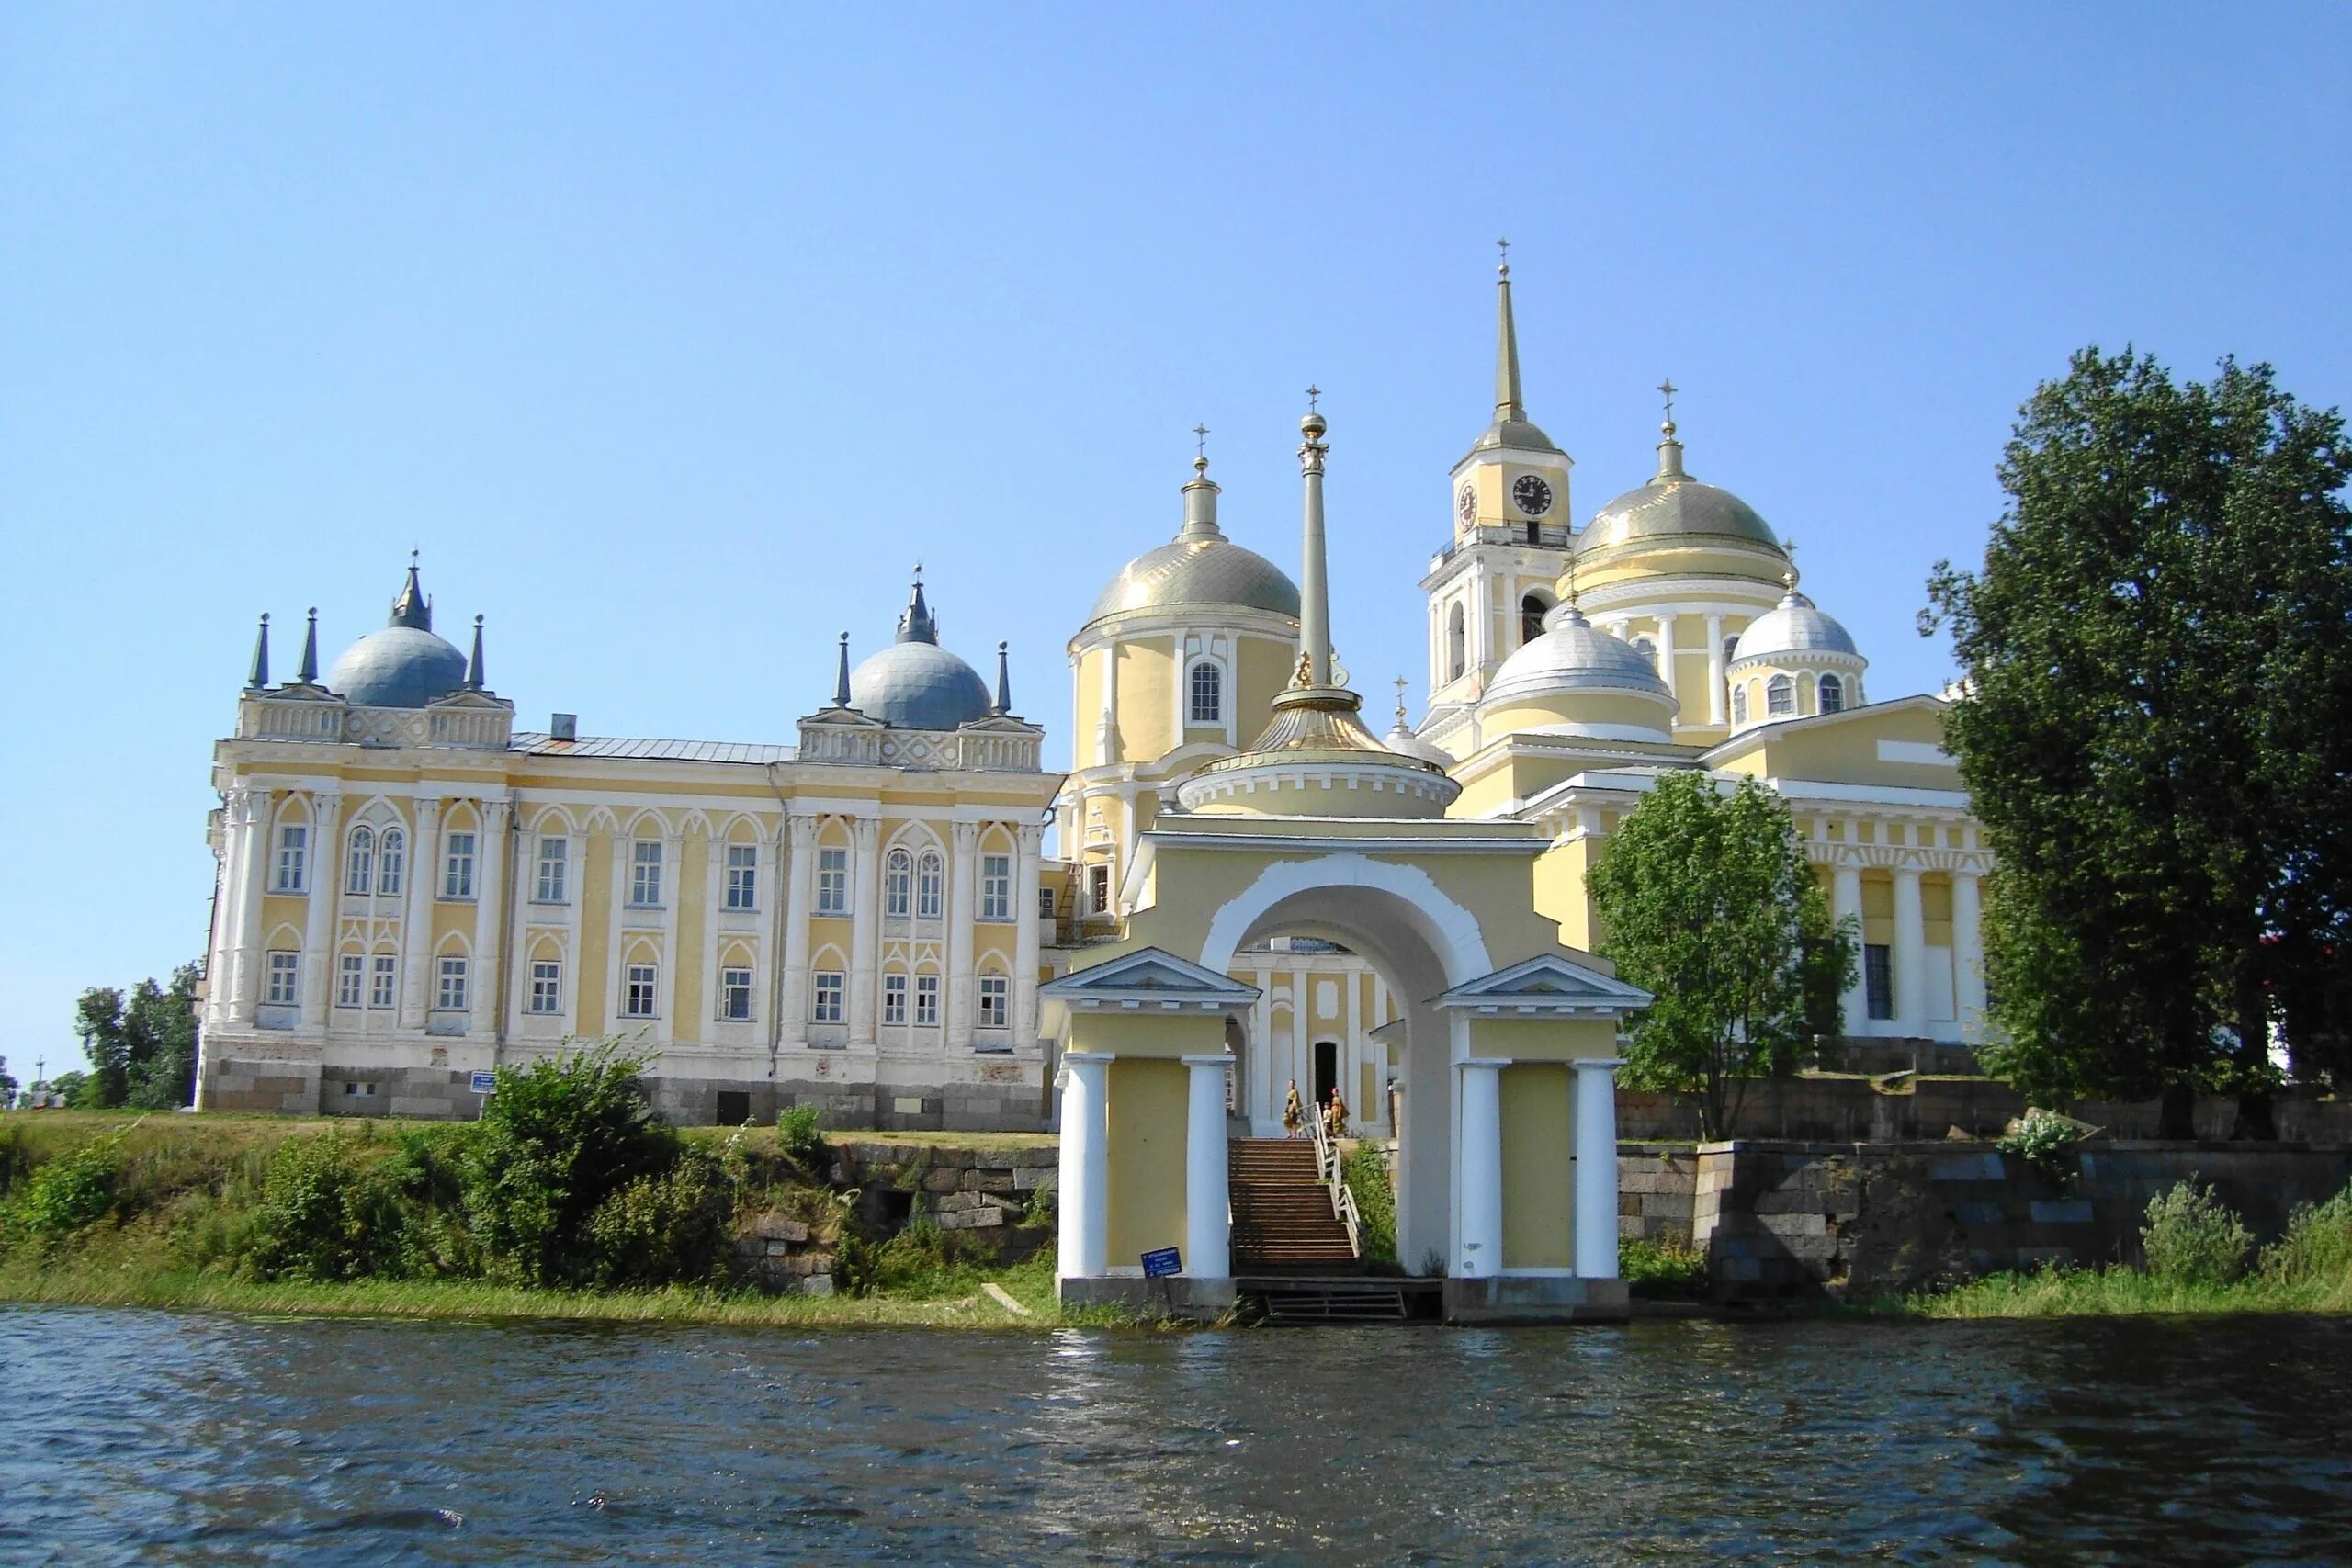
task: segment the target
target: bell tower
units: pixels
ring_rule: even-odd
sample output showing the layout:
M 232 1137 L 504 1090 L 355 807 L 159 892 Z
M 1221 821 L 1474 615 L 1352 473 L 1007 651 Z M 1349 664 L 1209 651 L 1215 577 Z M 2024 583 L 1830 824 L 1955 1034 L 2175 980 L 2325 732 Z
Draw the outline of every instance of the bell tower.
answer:
M 1450 472 L 1451 532 L 1448 545 L 1434 557 L 1420 585 L 1429 599 L 1429 711 L 1417 733 L 1459 756 L 1472 749 L 1471 715 L 1496 667 L 1541 630 L 1542 616 L 1552 608 L 1572 549 L 1570 486 L 1573 459 L 1528 418 L 1521 388 L 1507 243 L 1498 240 L 1496 392 L 1492 423 Z

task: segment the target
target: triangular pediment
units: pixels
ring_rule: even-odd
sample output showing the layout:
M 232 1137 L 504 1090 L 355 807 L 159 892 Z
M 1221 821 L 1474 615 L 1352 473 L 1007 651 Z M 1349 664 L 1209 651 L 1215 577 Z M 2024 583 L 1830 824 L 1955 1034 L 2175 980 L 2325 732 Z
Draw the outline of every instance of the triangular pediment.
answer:
M 1436 999 L 1441 1007 L 1505 1013 L 1565 1014 L 1618 1016 L 1644 1009 L 1655 999 L 1648 992 L 1558 954 L 1542 954 L 1449 989 Z
M 1007 734 L 1028 736 L 1043 736 L 1042 728 L 1014 716 L 1003 715 L 989 715 L 957 727 L 960 733 Z
M 1221 1010 L 1252 1005 L 1260 994 L 1260 989 L 1155 947 L 1131 952 L 1065 976 L 1040 987 L 1044 998 L 1080 1007 L 1154 1007 Z
M 514 705 L 512 702 L 484 691 L 462 688 L 432 700 L 426 706 L 435 709 L 468 709 L 484 711 L 512 711 Z
M 854 708 L 830 705 L 817 713 L 798 719 L 798 725 L 804 728 L 822 728 L 878 730 L 888 728 L 882 721 L 873 718 Z

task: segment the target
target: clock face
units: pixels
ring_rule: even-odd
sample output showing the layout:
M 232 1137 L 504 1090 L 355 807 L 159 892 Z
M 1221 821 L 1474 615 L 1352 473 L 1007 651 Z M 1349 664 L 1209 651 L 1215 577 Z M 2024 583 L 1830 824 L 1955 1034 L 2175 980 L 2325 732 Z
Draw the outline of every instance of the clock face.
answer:
M 1511 492 L 1514 502 L 1521 511 L 1531 517 L 1541 517 L 1552 508 L 1554 498 L 1550 486 L 1538 475 L 1523 474 L 1513 482 Z
M 1467 523 L 1475 519 L 1476 508 L 1476 498 L 1474 485 L 1466 480 L 1460 488 L 1457 498 L 1458 513 L 1463 522 Z

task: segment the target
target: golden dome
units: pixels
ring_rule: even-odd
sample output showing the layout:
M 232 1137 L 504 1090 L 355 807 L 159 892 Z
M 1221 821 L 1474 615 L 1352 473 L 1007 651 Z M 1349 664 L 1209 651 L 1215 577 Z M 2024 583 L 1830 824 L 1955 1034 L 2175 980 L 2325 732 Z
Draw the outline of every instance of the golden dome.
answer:
M 1262 557 L 1228 540 L 1218 528 L 1215 505 L 1219 488 L 1207 479 L 1205 458 L 1195 461 L 1196 479 L 1183 486 L 1185 523 L 1174 539 L 1129 561 L 1101 593 L 1086 618 L 1087 626 L 1113 615 L 1182 607 L 1237 607 L 1268 612 L 1295 620 L 1300 613 L 1300 590 L 1283 571 Z

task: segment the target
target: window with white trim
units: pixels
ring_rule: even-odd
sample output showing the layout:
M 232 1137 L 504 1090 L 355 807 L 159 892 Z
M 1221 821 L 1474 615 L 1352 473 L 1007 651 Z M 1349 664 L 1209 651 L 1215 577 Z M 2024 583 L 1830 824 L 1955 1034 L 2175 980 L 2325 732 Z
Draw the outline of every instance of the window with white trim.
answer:
M 372 960 L 368 1007 L 371 1009 L 384 1010 L 393 1008 L 396 998 L 396 958 L 390 954 L 378 954 Z
M 559 961 L 535 960 L 530 966 L 526 1010 L 532 1014 L 551 1015 L 561 1012 L 561 965 Z
M 1466 667 L 1465 625 L 1463 605 L 1457 601 L 1449 606 L 1446 618 L 1446 659 L 1447 677 L 1449 681 L 1462 678 Z
M 656 1016 L 658 972 L 655 965 L 648 964 L 631 964 L 625 968 L 623 1015 L 633 1018 L 651 1018 Z
M 306 826 L 288 824 L 280 828 L 273 891 L 283 893 L 304 892 L 308 841 L 308 830 Z
M 933 921 L 941 918 L 944 906 L 944 862 L 936 852 L 926 852 L 922 858 L 919 867 L 917 884 L 917 905 L 918 918 Z
M 812 995 L 812 1021 L 819 1023 L 840 1023 L 842 1020 L 843 976 L 840 971 L 816 971 L 813 976 Z
M 659 907 L 662 901 L 663 844 L 656 840 L 637 840 L 632 847 L 632 870 L 629 902 L 632 907 Z
M 849 914 L 848 874 L 848 852 L 842 848 L 820 848 L 818 854 L 816 912 L 821 916 L 843 916 Z
M 758 846 L 754 844 L 729 844 L 726 851 L 726 879 L 725 908 L 730 910 L 748 911 L 756 908 Z
M 1008 1026 L 1009 1004 L 1009 978 L 1001 975 L 983 975 L 978 980 L 979 1028 L 1002 1029 Z
M 883 983 L 883 1023 L 889 1025 L 904 1025 L 907 1021 L 908 987 L 907 976 L 901 974 L 886 975 Z
M 1818 711 L 1823 714 L 1833 714 L 1842 712 L 1844 707 L 1844 688 L 1840 676 L 1826 673 L 1820 676 L 1818 683 Z
M 376 851 L 376 836 L 372 828 L 363 825 L 355 829 L 349 838 L 345 891 L 348 895 L 364 896 L 369 893 L 374 879 Z
M 730 966 L 720 971 L 720 1002 L 719 1018 L 724 1021 L 743 1021 L 752 1019 L 752 971 L 749 967 Z
M 913 857 L 905 849 L 893 849 L 886 859 L 884 887 L 884 911 L 887 918 L 908 919 L 912 911 L 912 888 Z
M 394 828 L 384 830 L 379 840 L 377 892 L 381 895 L 397 896 L 403 892 L 405 862 L 405 835 L 401 829 Z
M 1745 724 L 1748 719 L 1749 705 L 1747 685 L 1744 683 L 1735 686 L 1732 692 L 1732 717 L 1735 724 Z
M 939 1021 L 939 978 L 933 975 L 916 976 L 915 995 L 915 1022 L 918 1027 L 936 1027 Z
M 981 920 L 1001 921 L 1012 919 L 1011 878 L 1011 856 L 993 854 L 981 857 L 981 895 L 978 917 Z
M 540 836 L 537 841 L 535 896 L 535 902 L 561 905 L 568 902 L 569 839 L 567 835 L 548 834 Z
M 362 1003 L 366 968 L 366 961 L 363 955 L 356 953 L 345 953 L 339 956 L 336 996 L 336 1006 L 344 1008 L 359 1008 Z
M 1038 914 L 1040 920 L 1050 923 L 1055 919 L 1055 890 L 1049 886 L 1041 886 L 1038 890 Z
M 454 900 L 468 899 L 474 897 L 476 835 L 469 830 L 447 834 L 442 898 Z
M 1795 692 L 1793 681 L 1786 673 L 1771 676 L 1766 684 L 1766 705 L 1768 716 L 1786 716 L 1795 714 Z
M 1189 681 L 1189 723 L 1197 726 L 1214 726 L 1222 724 L 1222 671 L 1216 663 L 1204 660 L 1192 666 Z
M 300 954 L 293 951 L 276 950 L 267 953 L 265 1002 L 271 1005 L 294 1005 L 300 1000 Z
M 1088 880 L 1091 912 L 1099 914 L 1111 912 L 1111 890 L 1110 869 L 1107 863 L 1098 863 L 1088 867 Z
M 468 1007 L 468 961 L 461 955 L 444 955 L 438 959 L 435 1010 L 445 1011 L 462 1011 Z

